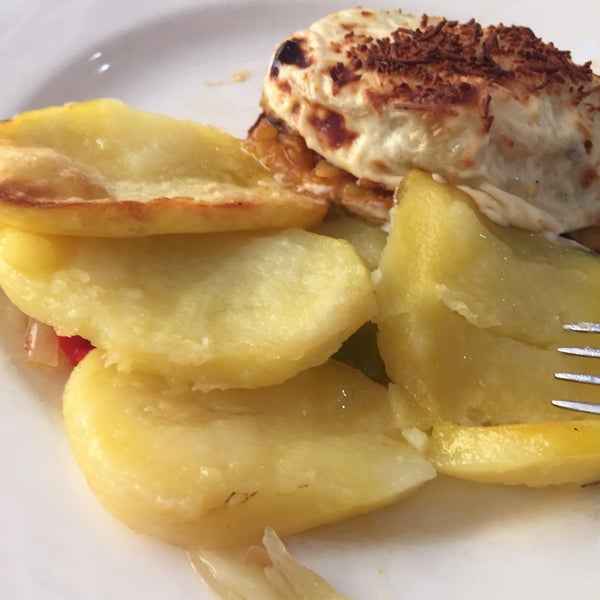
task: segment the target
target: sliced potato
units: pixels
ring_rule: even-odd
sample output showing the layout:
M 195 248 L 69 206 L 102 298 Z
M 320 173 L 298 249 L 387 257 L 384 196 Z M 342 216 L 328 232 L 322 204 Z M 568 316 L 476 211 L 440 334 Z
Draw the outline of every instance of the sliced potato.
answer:
M 390 430 L 391 410 L 385 387 L 375 383 L 356 370 L 334 361 L 304 372 L 282 384 L 258 390 L 232 390 L 203 393 L 191 391 L 189 386 L 148 373 L 124 374 L 105 366 L 99 351 L 93 351 L 74 369 L 64 392 L 65 424 L 71 447 L 93 491 L 108 510 L 132 528 L 185 547 L 242 545 L 259 541 L 266 525 L 285 535 L 387 505 L 434 477 L 435 472 L 429 463 Z
M 353 215 L 339 214 L 326 219 L 312 230 L 318 233 L 340 239 L 345 239 L 352 244 L 370 269 L 374 270 L 378 267 L 381 255 L 386 242 L 387 234 L 381 225 L 368 222 L 360 217 Z
M 320 221 L 326 213 L 327 203 L 280 187 L 258 162 L 242 151 L 240 140 L 216 129 L 134 109 L 117 100 L 101 99 L 26 112 L 0 124 L 0 221 L 37 232 L 112 237 L 166 233 L 224 231 L 311 226 Z
M 572 419 L 573 414 L 553 406 L 550 400 L 574 397 L 591 402 L 598 399 L 594 386 L 579 386 L 553 378 L 556 371 L 589 372 L 595 366 L 586 358 L 561 356 L 556 347 L 586 344 L 584 336 L 563 331 L 562 323 L 578 320 L 600 321 L 600 257 L 569 242 L 494 224 L 481 215 L 465 193 L 434 181 L 430 176 L 416 171 L 407 177 L 392 218 L 392 228 L 380 265 L 381 279 L 376 288 L 379 306 L 380 348 L 390 378 L 431 417 L 432 422 L 444 421 L 465 425 L 486 425 Z
M 427 453 L 439 472 L 456 477 L 486 483 L 523 484 L 534 486 L 557 484 L 584 484 L 600 481 L 600 421 L 575 420 L 478 427 L 468 427 L 445 424 L 434 427 Z
M 107 352 L 107 361 L 125 370 L 139 368 L 185 379 L 201 389 L 262 386 L 280 382 L 303 369 L 325 362 L 349 335 L 375 314 L 375 302 L 369 271 L 349 243 L 297 229 L 270 234 L 242 233 L 196 234 L 113 239 L 70 236 L 45 236 L 7 227 L 0 231 L 0 285 L 12 301 L 25 313 L 55 327 L 62 335 L 80 335 Z

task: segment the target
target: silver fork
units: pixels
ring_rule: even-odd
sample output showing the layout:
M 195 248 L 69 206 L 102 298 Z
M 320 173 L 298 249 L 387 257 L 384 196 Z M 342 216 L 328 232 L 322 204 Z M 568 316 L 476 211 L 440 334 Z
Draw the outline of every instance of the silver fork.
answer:
M 552 404 L 558 407 L 587 413 L 600 414 L 600 403 L 574 401 L 566 400 L 553 400 Z M 577 373 L 558 372 L 554 374 L 557 379 L 570 381 L 600 385 L 600 375 Z M 585 346 L 583 347 L 561 347 L 557 350 L 564 354 L 596 358 L 600 358 L 600 348 Z M 600 333 L 600 322 L 575 322 L 566 324 L 562 327 L 569 331 L 589 333 Z

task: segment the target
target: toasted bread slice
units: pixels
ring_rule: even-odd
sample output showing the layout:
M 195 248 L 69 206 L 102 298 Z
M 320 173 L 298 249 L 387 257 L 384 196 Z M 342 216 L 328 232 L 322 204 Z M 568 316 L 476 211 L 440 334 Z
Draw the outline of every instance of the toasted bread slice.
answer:
M 100 99 L 26 112 L 0 124 L 0 221 L 40 233 L 115 237 L 170 233 L 245 230 L 311 226 L 320 221 L 327 210 L 327 203 L 281 187 L 259 163 L 241 149 L 239 140 L 214 128 L 134 109 L 117 100 Z

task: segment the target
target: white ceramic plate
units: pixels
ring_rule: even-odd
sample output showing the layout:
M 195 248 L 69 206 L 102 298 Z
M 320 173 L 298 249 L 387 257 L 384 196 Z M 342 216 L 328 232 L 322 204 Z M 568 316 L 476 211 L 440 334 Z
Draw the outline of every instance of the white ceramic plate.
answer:
M 272 49 L 282 37 L 334 9 L 352 6 L 353 2 L 281 0 L 206 0 L 1 0 L 0 5 L 0 119 L 22 110 L 101 96 L 116 96 L 138 107 L 213 124 L 241 136 L 257 114 L 261 79 Z M 597 598 L 600 587 L 600 488 L 535 490 L 472 485 L 440 478 L 394 508 L 289 539 L 294 554 L 356 600 L 492 599 Z M 19 359 L 20 336 L 4 300 L 0 308 L 1 337 L 0 347 L 0 597 L 12 600 L 205 599 L 213 597 L 189 566 L 182 552 L 131 532 L 106 514 L 89 492 L 71 458 L 60 423 L 60 380 L 29 368 Z M 600 7 L 585 0 L 507 0 L 407 1 L 401 6 L 406 12 L 438 14 L 456 18 L 530 25 L 539 35 L 572 52 L 578 61 L 600 57 Z

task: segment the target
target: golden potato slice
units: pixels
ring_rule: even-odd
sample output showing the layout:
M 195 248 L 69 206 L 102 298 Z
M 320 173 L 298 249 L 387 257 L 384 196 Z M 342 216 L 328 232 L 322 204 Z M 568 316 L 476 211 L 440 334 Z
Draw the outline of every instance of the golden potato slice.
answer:
M 436 182 L 426 174 L 415 172 L 408 175 L 393 216 L 392 230 L 381 260 L 381 279 L 376 289 L 379 304 L 380 348 L 390 378 L 430 415 L 432 421 L 447 421 L 464 425 L 482 425 L 572 419 L 573 414 L 551 405 L 552 398 L 573 398 L 591 401 L 598 400 L 596 388 L 554 380 L 555 371 L 589 372 L 595 366 L 588 359 L 562 356 L 555 348 L 585 344 L 585 338 L 562 330 L 562 324 L 574 320 L 600 321 L 600 257 L 566 241 L 494 224 L 481 215 L 464 192 Z
M 387 234 L 381 225 L 370 223 L 355 215 L 339 214 L 325 220 L 312 229 L 314 232 L 349 241 L 355 248 L 370 269 L 374 270 L 378 267 L 381 255 L 387 239 Z
M 138 367 L 191 381 L 199 388 L 255 387 L 277 383 L 306 368 L 325 362 L 349 335 L 375 314 L 375 301 L 369 273 L 350 243 L 297 229 L 269 234 L 246 233 L 188 234 L 113 239 L 70 236 L 45 236 L 7 227 L 0 231 L 0 286 L 23 312 L 55 327 L 63 335 L 79 334 L 107 353 L 106 361 L 126 370 Z
M 427 454 L 439 472 L 456 477 L 486 483 L 523 484 L 534 486 L 557 484 L 584 484 L 600 481 L 600 421 L 575 420 L 478 427 L 468 427 L 445 424 L 434 427 Z
M 0 124 L 0 221 L 37 232 L 45 233 L 116 237 L 165 233 L 224 231 L 311 226 L 320 221 L 328 209 L 326 203 L 280 187 L 258 162 L 242 151 L 240 141 L 214 128 L 134 109 L 117 100 L 100 99 L 26 112 Z
M 303 372 L 280 385 L 256 390 L 194 392 L 183 384 L 148 373 L 124 374 L 106 366 L 98 350 L 89 354 L 73 371 L 64 392 L 64 413 L 67 434 L 75 457 L 95 494 L 108 510 L 135 530 L 187 547 L 240 545 L 259 541 L 266 525 L 272 526 L 283 536 L 392 503 L 435 476 L 434 468 L 406 443 L 389 430 L 392 417 L 385 387 L 373 382 L 357 371 L 334 361 Z

